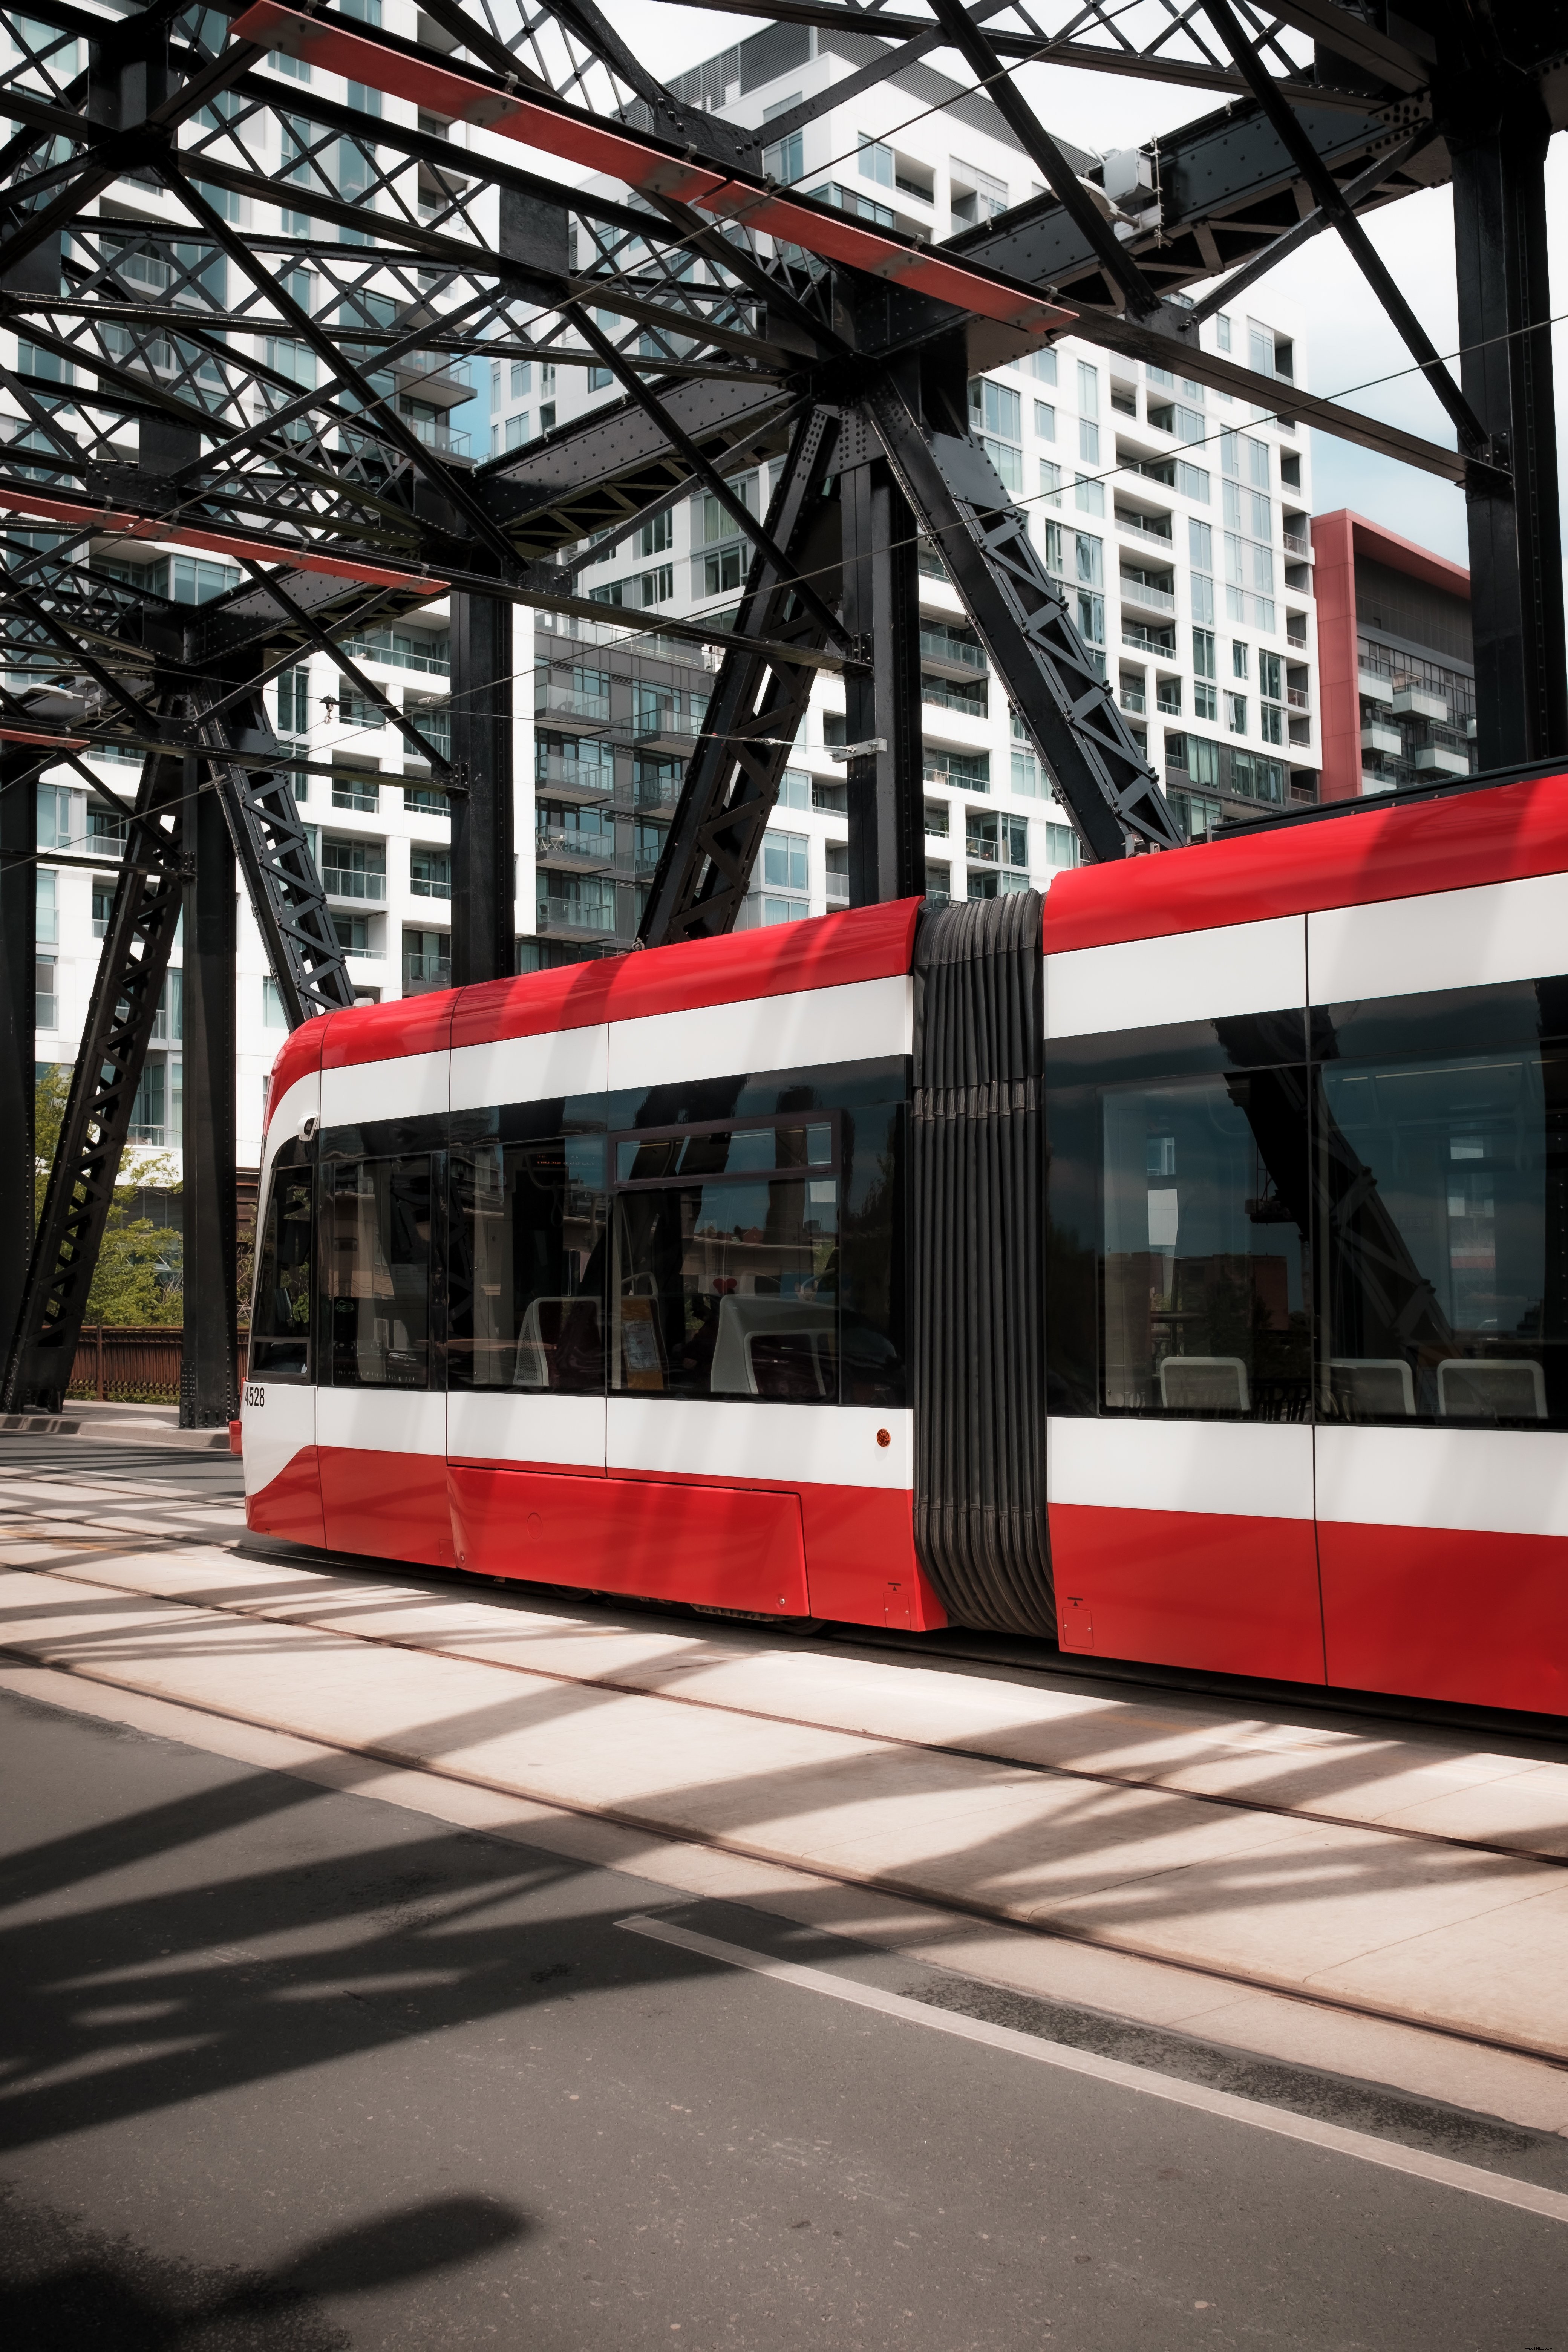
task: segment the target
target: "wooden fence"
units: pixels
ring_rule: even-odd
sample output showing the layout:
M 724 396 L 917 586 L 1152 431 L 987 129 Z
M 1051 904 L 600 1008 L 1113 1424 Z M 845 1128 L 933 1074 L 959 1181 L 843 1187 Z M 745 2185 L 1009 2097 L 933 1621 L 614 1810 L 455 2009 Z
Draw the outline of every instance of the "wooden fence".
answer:
M 179 1326 L 83 1326 L 68 1392 L 71 1398 L 146 1402 L 178 1402 L 183 1334 Z M 238 1379 L 243 1382 L 247 1369 L 247 1338 L 243 1332 L 239 1339 Z

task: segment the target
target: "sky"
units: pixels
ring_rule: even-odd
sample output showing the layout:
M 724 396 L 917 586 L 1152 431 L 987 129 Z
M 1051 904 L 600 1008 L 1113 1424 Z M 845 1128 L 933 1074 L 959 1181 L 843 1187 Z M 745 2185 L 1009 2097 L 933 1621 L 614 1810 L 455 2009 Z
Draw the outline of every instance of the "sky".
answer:
M 1266 316 L 1268 291 L 1288 299 L 1297 310 L 1309 352 L 1309 388 L 1452 446 L 1453 430 L 1362 275 L 1337 237 L 1329 232 L 1312 240 L 1248 297 L 1254 311 Z M 1313 433 L 1313 505 L 1320 513 L 1347 506 L 1456 561 L 1467 561 L 1464 500 L 1459 489 L 1431 475 L 1391 463 L 1352 444 Z M 1097 151 L 1142 144 L 1203 112 L 1202 95 L 1184 89 L 1061 68 L 1021 68 L 1020 85 L 1047 125 Z M 1369 216 L 1367 233 L 1441 354 L 1453 354 L 1457 344 L 1451 198 L 1446 187 L 1405 199 Z M 605 0 L 606 13 L 638 55 L 654 61 L 663 80 L 758 30 L 760 20 L 647 0 Z M 1568 313 L 1568 147 L 1560 136 L 1548 155 L 1548 195 L 1555 310 Z M 1568 422 L 1568 323 L 1552 331 L 1560 431 Z M 953 55 L 936 53 L 931 61 L 960 82 L 971 79 Z

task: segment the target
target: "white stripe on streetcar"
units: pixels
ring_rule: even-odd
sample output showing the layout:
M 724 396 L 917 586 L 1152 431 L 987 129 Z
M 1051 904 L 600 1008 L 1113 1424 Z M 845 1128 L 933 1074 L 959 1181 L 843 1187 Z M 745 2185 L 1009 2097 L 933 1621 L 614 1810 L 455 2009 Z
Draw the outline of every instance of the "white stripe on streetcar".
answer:
M 1562 2222 L 1568 2222 L 1568 2194 L 1186 2081 L 919 2001 L 825 1970 L 780 1959 L 644 1915 L 636 1915 L 615 1923 L 624 1929 L 811 1991 L 931 2030 L 1355 2158 Z

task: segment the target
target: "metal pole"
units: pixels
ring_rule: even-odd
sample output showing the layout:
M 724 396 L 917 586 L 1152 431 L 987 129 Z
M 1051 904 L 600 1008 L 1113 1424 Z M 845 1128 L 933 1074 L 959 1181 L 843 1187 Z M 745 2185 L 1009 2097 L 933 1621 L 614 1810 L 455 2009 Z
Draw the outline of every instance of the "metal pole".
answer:
M 201 1428 L 225 1425 L 237 1412 L 235 1061 L 236 1034 L 237 876 L 233 847 L 222 803 L 216 789 L 197 790 L 198 761 L 186 759 L 183 833 L 190 860 L 184 897 L 184 1320 L 180 1383 L 180 1427 Z
M 455 591 L 451 600 L 452 889 L 451 949 L 454 986 L 510 975 L 515 968 L 515 881 L 512 719 L 513 624 L 511 604 L 498 598 Z
M 849 741 L 879 741 L 883 748 L 847 763 L 850 904 L 861 907 L 925 893 L 918 562 L 913 520 L 909 505 L 858 411 L 846 416 L 842 436 L 839 492 L 843 535 L 843 592 L 846 626 L 863 646 L 869 667 L 846 672 L 846 727 Z
M 0 1345 L 15 1331 L 25 1292 L 35 1223 L 36 974 L 36 793 L 18 780 L 37 761 L 12 751 L 0 754 Z
M 1512 468 L 1512 490 L 1479 477 L 1467 492 L 1479 765 L 1485 770 L 1568 751 L 1568 699 L 1544 175 L 1549 121 L 1538 90 L 1522 85 L 1508 92 L 1472 133 L 1450 131 L 1462 383 L 1502 462 Z

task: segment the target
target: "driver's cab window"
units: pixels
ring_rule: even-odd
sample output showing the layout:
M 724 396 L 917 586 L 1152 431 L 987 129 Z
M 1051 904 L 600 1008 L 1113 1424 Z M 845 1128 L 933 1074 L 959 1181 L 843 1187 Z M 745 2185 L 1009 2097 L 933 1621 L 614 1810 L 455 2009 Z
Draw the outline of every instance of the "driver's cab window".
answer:
M 273 1163 L 258 1251 L 248 1364 L 250 1377 L 305 1382 L 309 1379 L 312 1281 L 312 1172 L 301 1140 L 295 1139 L 280 1147 Z

